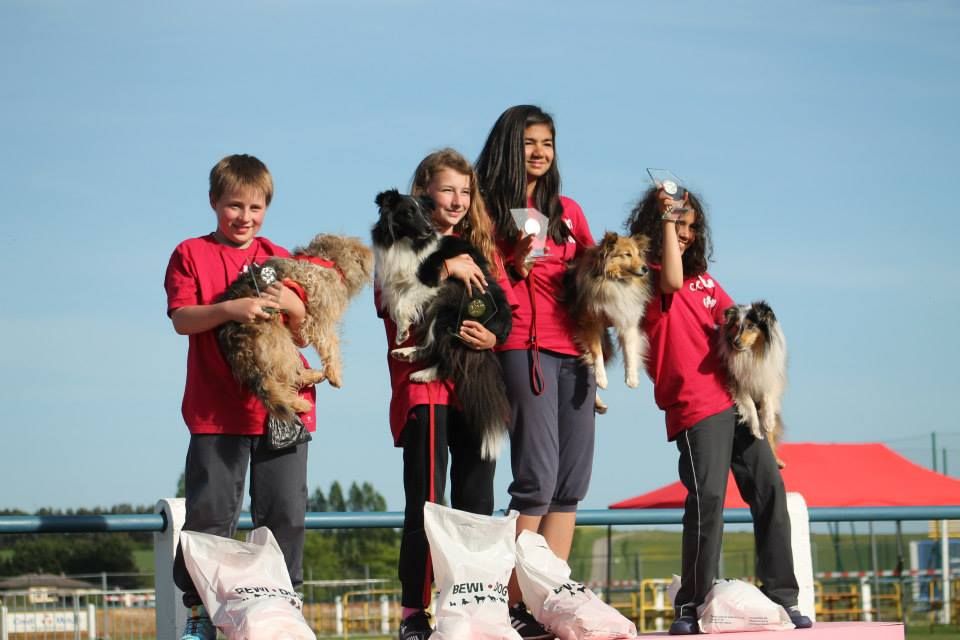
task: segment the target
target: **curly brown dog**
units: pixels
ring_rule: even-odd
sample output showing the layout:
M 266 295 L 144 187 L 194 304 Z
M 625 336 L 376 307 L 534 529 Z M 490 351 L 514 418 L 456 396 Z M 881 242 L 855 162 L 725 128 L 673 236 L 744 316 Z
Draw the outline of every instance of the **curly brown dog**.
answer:
M 613 326 L 623 352 L 626 385 L 632 388 L 638 386 L 640 365 L 646 351 L 646 341 L 639 327 L 651 295 L 646 256 L 649 240 L 645 235 L 621 236 L 613 232 L 607 232 L 599 244 L 586 250 L 573 266 L 567 281 L 567 294 L 572 303 L 572 315 L 576 323 L 574 337 L 583 354 L 581 359 L 594 368 L 598 387 L 606 388 L 608 383 L 604 360 L 603 347 L 608 326 Z M 607 407 L 597 398 L 597 410 L 602 413 Z
M 305 341 L 315 349 L 323 363 L 323 371 L 306 368 L 294 343 L 279 314 L 269 320 L 250 323 L 227 322 L 218 328 L 218 338 L 221 349 L 237 380 L 253 391 L 261 400 L 271 415 L 285 422 L 310 409 L 309 403 L 297 395 L 301 388 L 327 380 L 334 388 L 342 386 L 342 367 L 338 330 L 340 321 L 350 301 L 372 279 L 373 252 L 357 238 L 319 233 L 308 246 L 295 249 L 292 258 L 271 258 L 262 265 L 253 265 L 230 286 L 220 299 L 225 300 L 256 296 L 271 283 L 286 280 L 296 283 L 304 291 L 306 314 L 300 332 Z

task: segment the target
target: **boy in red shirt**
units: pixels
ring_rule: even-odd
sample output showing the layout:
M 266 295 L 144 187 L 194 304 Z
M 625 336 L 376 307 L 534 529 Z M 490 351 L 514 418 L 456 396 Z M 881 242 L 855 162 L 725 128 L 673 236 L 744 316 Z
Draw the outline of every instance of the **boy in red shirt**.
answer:
M 217 344 L 216 329 L 225 322 L 267 322 L 277 310 L 285 315 L 293 340 L 302 346 L 298 332 L 305 315 L 304 304 L 294 292 L 279 283 L 264 289 L 261 296 L 216 302 L 227 287 L 253 263 L 261 263 L 272 256 L 289 257 L 288 251 L 257 235 L 273 195 L 273 180 L 265 164 L 251 155 L 233 155 L 223 158 L 210 172 L 209 202 L 218 218 L 215 232 L 180 243 L 173 252 L 166 271 L 167 312 L 177 333 L 189 336 L 186 384 L 181 412 L 191 433 L 185 468 L 186 517 L 183 529 L 230 537 L 234 533 L 242 504 L 242 490 L 248 465 L 251 472 L 250 493 L 253 524 L 270 528 L 282 549 L 294 588 L 302 584 L 302 559 L 307 492 L 306 479 L 307 443 L 281 450 L 270 450 L 262 439 L 267 413 L 259 399 L 236 381 Z M 184 593 L 183 604 L 192 610 L 180 640 L 215 640 L 216 633 L 184 565 L 179 547 L 174 566 L 174 581 Z M 315 410 L 299 416 L 309 431 L 315 430 Z M 311 387 L 301 392 L 313 405 L 315 394 Z

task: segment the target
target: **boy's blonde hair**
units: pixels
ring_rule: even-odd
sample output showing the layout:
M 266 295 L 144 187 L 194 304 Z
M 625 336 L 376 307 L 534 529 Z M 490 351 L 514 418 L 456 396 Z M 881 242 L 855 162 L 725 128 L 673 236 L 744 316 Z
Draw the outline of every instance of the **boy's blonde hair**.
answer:
M 495 256 L 497 249 L 495 244 L 493 223 L 489 216 L 479 189 L 479 181 L 471 164 L 458 152 L 450 148 L 444 148 L 429 155 L 423 159 L 416 169 L 412 180 L 411 194 L 415 196 L 425 195 L 427 187 L 435 175 L 446 168 L 470 178 L 471 202 L 466 214 L 454 228 L 454 232 L 476 247 L 488 262 L 491 275 L 496 277 L 500 274 Z
M 211 201 L 217 201 L 226 193 L 245 188 L 254 188 L 260 190 L 264 196 L 267 206 L 271 202 L 274 188 L 271 174 L 264 163 L 254 156 L 245 154 L 234 154 L 225 157 L 218 162 L 211 170 L 209 178 L 209 194 Z

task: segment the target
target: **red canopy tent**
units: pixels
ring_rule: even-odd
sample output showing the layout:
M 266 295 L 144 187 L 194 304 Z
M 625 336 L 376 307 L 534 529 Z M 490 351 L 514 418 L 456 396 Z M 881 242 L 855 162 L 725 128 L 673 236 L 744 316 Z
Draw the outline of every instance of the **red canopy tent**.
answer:
M 879 443 L 843 444 L 785 443 L 778 448 L 778 454 L 787 465 L 782 472 L 787 491 L 800 492 L 809 507 L 944 506 L 960 505 L 960 481 L 917 465 Z M 653 491 L 612 504 L 609 508 L 682 508 L 687 492 L 679 481 Z M 731 475 L 728 482 L 725 508 L 746 508 Z

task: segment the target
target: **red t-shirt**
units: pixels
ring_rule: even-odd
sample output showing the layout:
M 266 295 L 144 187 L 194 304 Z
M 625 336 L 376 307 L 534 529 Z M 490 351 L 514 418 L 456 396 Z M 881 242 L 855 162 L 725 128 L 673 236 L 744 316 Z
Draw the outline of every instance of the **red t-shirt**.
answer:
M 566 355 L 579 355 L 580 351 L 573 340 L 574 322 L 568 307 L 563 301 L 563 281 L 569 262 L 595 243 L 582 209 L 574 200 L 561 196 L 563 211 L 562 218 L 573 233 L 564 243 L 558 244 L 548 237 L 546 243 L 547 255 L 534 261 L 529 277 L 513 284 L 513 293 L 519 305 L 514 314 L 512 331 L 505 343 L 497 348 L 501 351 L 506 350 L 528 349 L 530 345 L 534 314 L 536 318 L 535 327 L 539 348 Z M 502 245 L 501 250 L 507 255 L 508 246 Z
M 387 341 L 387 362 L 390 375 L 392 392 L 389 411 L 389 421 L 395 446 L 399 447 L 401 434 L 413 408 L 419 405 L 449 405 L 460 407 L 452 380 L 438 380 L 426 383 L 411 382 L 409 378 L 411 374 L 424 368 L 424 364 L 400 361 L 390 356 L 389 352 L 395 348 L 411 346 L 415 344 L 414 330 L 406 341 L 400 345 L 395 344 L 397 327 L 388 314 L 380 310 L 380 289 L 374 289 L 374 301 L 378 315 L 384 322 Z M 499 270 L 498 283 L 504 291 L 507 301 L 514 310 L 518 306 L 499 255 L 495 255 Z
M 682 288 L 675 293 L 652 296 L 641 326 L 649 341 L 647 371 L 653 381 L 656 404 L 665 412 L 668 439 L 672 441 L 682 432 L 702 420 L 732 406 L 733 402 L 727 386 L 726 375 L 713 346 L 718 326 L 722 325 L 724 312 L 734 302 L 707 272 L 684 280 Z M 658 276 L 660 267 L 651 265 Z
M 219 347 L 215 329 L 189 336 L 186 383 L 182 405 L 182 414 L 191 434 L 259 435 L 263 433 L 267 412 L 258 398 L 236 380 Z M 178 245 L 170 258 L 165 277 L 168 316 L 176 309 L 188 306 L 212 304 L 249 263 L 262 263 L 271 256 L 289 257 L 289 252 L 264 238 L 256 237 L 247 249 L 239 249 L 218 243 L 211 234 L 186 240 Z M 309 431 L 315 431 L 315 407 L 308 413 L 299 416 Z M 315 389 L 309 386 L 299 394 L 315 405 Z

